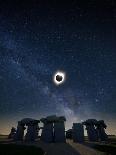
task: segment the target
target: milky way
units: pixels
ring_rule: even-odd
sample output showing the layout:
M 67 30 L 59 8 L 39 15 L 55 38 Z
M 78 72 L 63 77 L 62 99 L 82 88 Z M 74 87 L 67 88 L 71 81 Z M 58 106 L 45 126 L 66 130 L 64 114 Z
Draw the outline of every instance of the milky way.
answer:
M 108 131 L 114 133 L 116 114 L 116 71 L 115 73 L 116 65 L 116 51 L 115 53 L 116 45 L 116 28 L 115 30 L 116 13 L 114 9 L 116 7 L 113 1 L 101 2 L 91 0 L 84 4 L 79 1 L 74 0 L 67 4 L 59 3 L 43 3 L 42 1 L 28 2 L 28 4 L 25 2 L 10 3 L 0 2 L 1 13 L 0 14 L 0 91 L 0 133 L 3 132 L 8 133 L 9 129 L 13 125 L 15 125 L 18 120 L 24 117 L 32 117 L 38 119 L 45 116 L 53 114 L 61 115 L 65 115 L 67 119 L 66 127 L 71 127 L 72 122 L 79 122 L 89 118 L 104 119 L 108 123 L 110 127 Z M 58 70 L 65 71 L 66 75 L 66 79 L 58 88 L 53 81 L 53 76 Z

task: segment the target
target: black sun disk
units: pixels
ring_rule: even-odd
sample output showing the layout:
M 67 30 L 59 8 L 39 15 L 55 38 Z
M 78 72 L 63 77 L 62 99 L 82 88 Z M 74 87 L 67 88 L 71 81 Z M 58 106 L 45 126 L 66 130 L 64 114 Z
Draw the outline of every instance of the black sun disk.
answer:
M 59 75 L 57 75 L 56 78 L 57 81 L 60 82 L 62 81 L 63 77 Z

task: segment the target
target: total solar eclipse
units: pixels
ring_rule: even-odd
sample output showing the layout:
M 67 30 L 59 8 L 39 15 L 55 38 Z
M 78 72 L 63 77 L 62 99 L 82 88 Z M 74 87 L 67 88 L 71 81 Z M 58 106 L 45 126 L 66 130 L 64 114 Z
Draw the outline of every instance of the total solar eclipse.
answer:
M 56 85 L 60 85 L 64 83 L 65 79 L 66 76 L 64 72 L 60 71 L 57 71 L 54 75 L 53 80 Z

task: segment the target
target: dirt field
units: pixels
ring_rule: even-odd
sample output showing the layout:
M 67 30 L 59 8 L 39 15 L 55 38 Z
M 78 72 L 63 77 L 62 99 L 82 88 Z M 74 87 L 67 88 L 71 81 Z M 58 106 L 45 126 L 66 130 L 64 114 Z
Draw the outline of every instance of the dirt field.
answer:
M 95 150 L 82 144 L 76 143 L 71 142 L 73 141 L 68 140 L 67 143 L 53 143 L 47 144 L 40 141 L 35 143 L 35 144 L 32 145 L 36 145 L 38 147 L 42 148 L 46 153 L 46 155 L 106 155 L 105 153 Z
M 99 151 L 96 149 L 94 149 L 86 145 L 81 144 L 77 143 L 73 143 L 73 141 L 69 140 L 67 140 L 67 143 L 46 143 L 39 141 L 32 143 L 19 142 L 16 144 L 25 145 L 33 145 L 37 147 L 39 147 L 43 149 L 45 153 L 45 155 L 106 155 L 106 153 L 104 153 L 100 151 Z M 0 136 L 0 143 L 5 143 L 9 144 L 14 143 L 16 142 L 11 142 L 5 137 L 7 136 Z

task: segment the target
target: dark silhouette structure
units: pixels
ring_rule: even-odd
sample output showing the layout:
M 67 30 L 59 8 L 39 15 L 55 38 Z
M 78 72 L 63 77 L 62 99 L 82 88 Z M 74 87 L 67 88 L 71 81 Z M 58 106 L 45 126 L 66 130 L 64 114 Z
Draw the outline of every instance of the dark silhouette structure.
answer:
M 107 127 L 103 120 L 96 121 L 98 120 L 94 119 L 89 119 L 85 121 L 82 123 L 73 123 L 73 125 L 72 129 L 67 130 L 65 136 L 65 124 L 66 118 L 63 116 L 57 117 L 59 116 L 54 115 L 43 118 L 39 119 L 41 120 L 36 120 L 31 118 L 25 118 L 20 121 L 18 121 L 17 129 L 16 130 L 13 126 L 10 133 L 8 137 L 9 139 L 13 139 L 16 141 L 21 141 L 26 140 L 24 141 L 30 142 L 34 141 L 39 138 L 39 130 L 42 129 L 42 134 L 41 132 L 40 140 L 41 140 L 48 143 L 53 142 L 64 142 L 62 143 L 66 142 L 66 138 L 69 139 L 73 139 L 73 142 L 83 143 L 84 141 L 84 126 L 86 127 L 88 138 L 88 140 L 93 142 L 102 141 L 107 141 L 108 139 L 108 137 L 106 133 L 105 134 L 105 130 Z M 39 127 L 39 125 L 40 121 L 43 123 L 43 127 Z M 25 137 L 24 136 L 24 131 L 26 128 L 27 126 L 27 131 Z
M 10 134 L 8 135 L 8 139 L 13 139 L 15 134 L 16 134 L 16 128 L 12 127 L 11 130 Z
M 53 142 L 53 123 L 52 122 L 47 120 L 48 119 L 43 118 L 40 120 L 43 124 L 43 125 L 41 137 L 40 139 L 45 142 Z
M 108 137 L 106 133 L 105 134 L 105 130 L 107 127 L 103 120 L 100 120 L 98 121 L 94 119 L 89 119 L 84 122 L 83 123 L 86 127 L 87 132 L 89 141 L 107 141 L 108 139 Z
M 95 126 L 97 124 L 97 120 L 95 119 L 89 119 L 84 122 L 83 123 L 84 126 L 85 124 L 88 136 L 88 140 L 91 141 L 98 141 L 98 134 L 96 129 Z
M 66 138 L 68 139 L 72 139 L 72 131 L 73 133 L 72 129 L 70 129 L 66 131 Z
M 96 127 L 98 128 L 96 128 L 98 135 L 99 142 L 100 141 L 107 141 L 108 139 L 108 137 L 106 133 L 105 134 L 105 130 L 107 127 L 103 120 L 101 120 L 97 122 Z
M 24 130 L 27 128 L 23 127 L 26 125 L 22 122 L 20 121 L 18 121 L 17 130 L 15 135 L 14 136 L 14 140 L 17 141 L 23 141 L 24 134 Z
M 29 127 L 27 127 L 27 132 L 25 138 L 26 141 L 34 141 L 38 138 L 38 134 L 39 128 L 38 124 L 40 121 L 39 120 L 35 120 L 30 118 L 24 118 L 26 119 L 22 119 L 22 120 L 18 122 L 17 130 L 15 134 L 13 139 L 16 141 L 22 141 L 24 138 L 24 130 L 26 129 L 25 125 Z
M 82 143 L 84 142 L 84 128 L 82 124 L 83 123 L 73 123 L 73 127 L 72 134 L 73 142 L 77 142 Z
M 51 116 L 49 116 L 45 118 L 42 118 L 41 121 L 44 125 L 43 128 L 41 138 L 42 141 L 47 142 L 66 142 L 65 131 L 65 127 L 64 123 L 66 120 L 64 116 L 58 117 L 55 115 Z
M 26 124 L 28 126 L 27 131 L 25 138 L 25 141 L 35 141 L 38 137 L 39 128 L 38 123 L 41 121 L 37 120 L 33 120 L 29 122 Z

